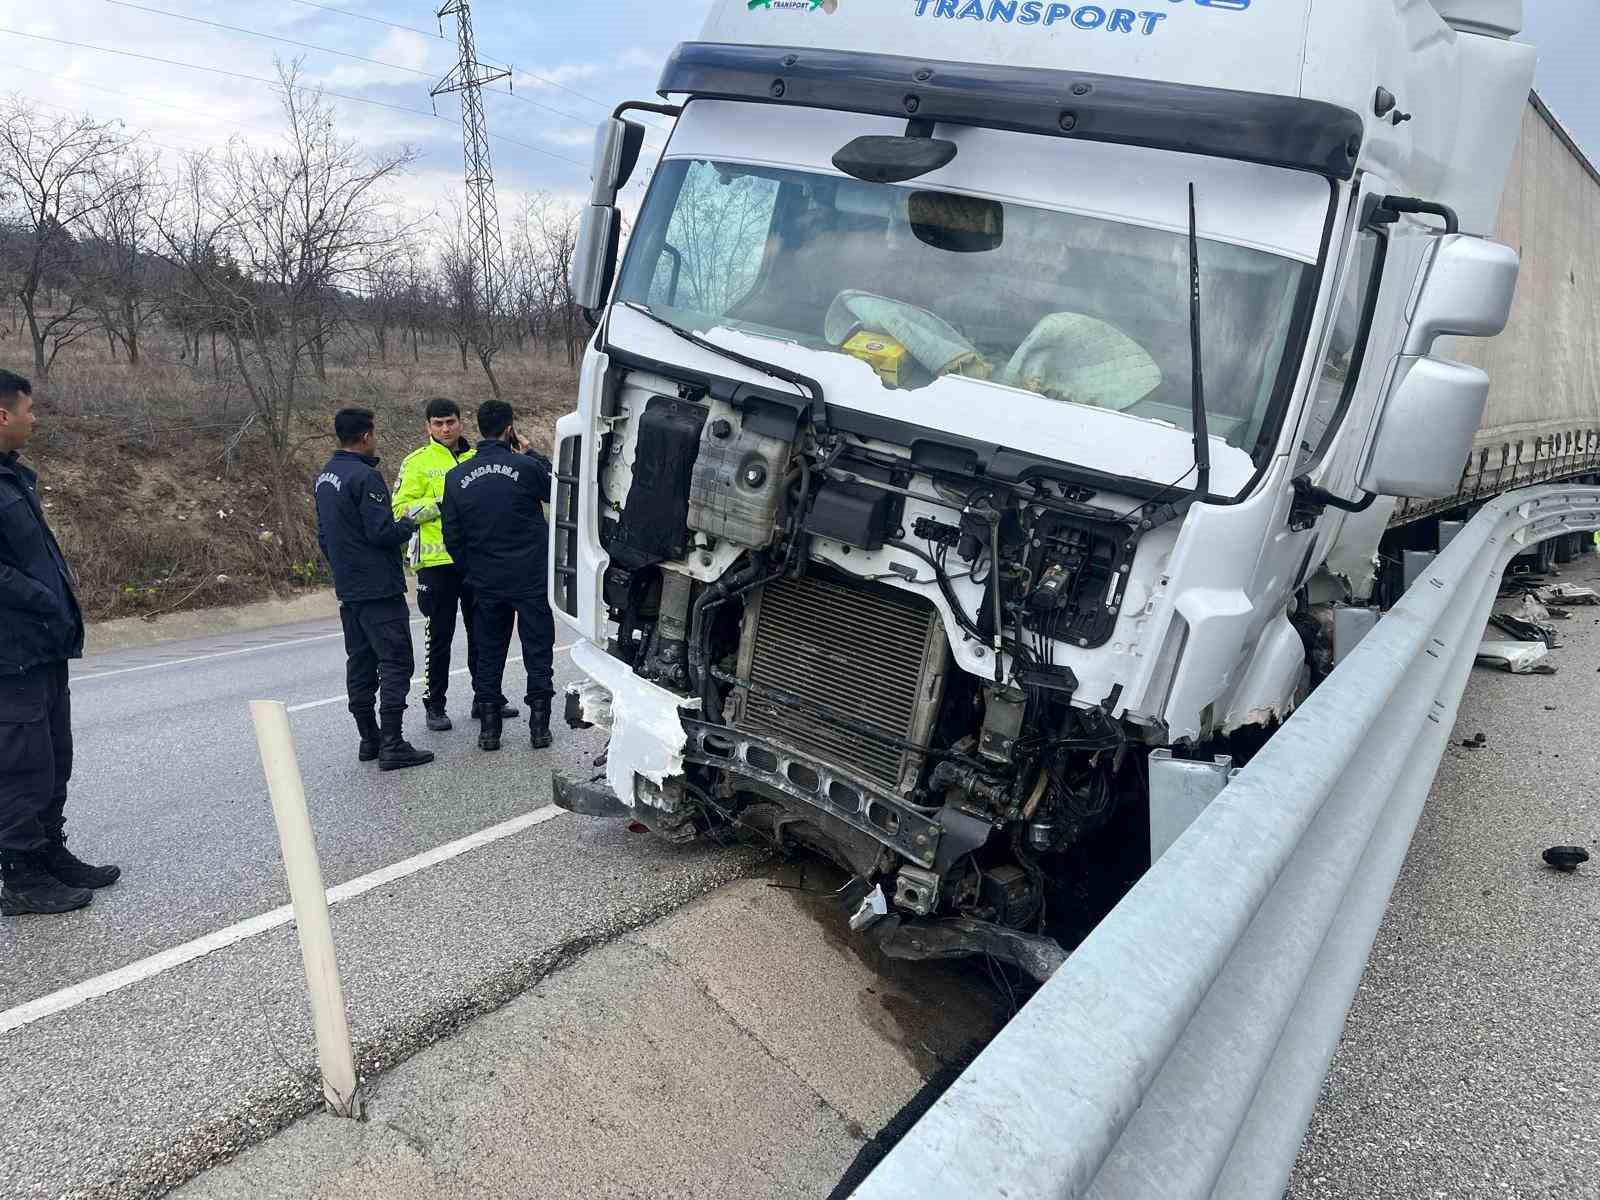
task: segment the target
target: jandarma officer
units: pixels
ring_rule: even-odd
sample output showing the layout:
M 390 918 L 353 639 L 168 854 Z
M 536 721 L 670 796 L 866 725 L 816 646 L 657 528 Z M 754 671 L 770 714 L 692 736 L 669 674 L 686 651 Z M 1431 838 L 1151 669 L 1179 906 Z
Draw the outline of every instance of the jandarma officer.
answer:
M 513 621 L 519 631 L 527 677 L 531 746 L 549 747 L 554 627 L 546 593 L 547 528 L 541 503 L 550 496 L 551 464 L 542 456 L 513 449 L 522 443 L 514 428 L 512 407 L 493 399 L 480 406 L 477 417 L 481 439 L 474 458 L 453 468 L 447 476 L 442 511 L 443 536 L 451 556 L 462 567 L 475 594 L 478 667 L 474 680 L 476 700 L 485 707 L 478 745 L 485 750 L 499 750 L 502 723 L 498 705 Z
M 395 487 L 393 509 L 395 517 L 415 520 L 420 530 L 411 543 L 417 580 L 416 603 L 424 622 L 426 688 L 423 699 L 428 729 L 445 732 L 453 727 L 445 707 L 458 609 L 466 629 L 468 672 L 474 672 L 477 662 L 473 592 L 444 545 L 439 510 L 446 475 L 453 467 L 472 458 L 475 452 L 462 432 L 461 410 L 455 401 L 441 397 L 428 400 L 424 412 L 428 441 L 405 458 Z M 508 719 L 520 715 L 502 699 L 501 716 Z M 481 708 L 474 702 L 472 716 L 481 719 Z
M 375 418 L 370 410 L 346 407 L 335 414 L 334 425 L 339 447 L 314 482 L 320 546 L 332 569 L 344 633 L 349 708 L 360 731 L 359 760 L 377 759 L 383 771 L 431 763 L 434 754 L 416 749 L 403 738 L 403 718 L 414 665 L 403 563 L 404 547 L 418 529 L 412 520 L 394 520 L 389 489 L 377 469 Z
M 34 428 L 30 382 L 22 377 L 0 369 L 0 631 L 0 808 L 0 914 L 61 913 L 90 904 L 93 890 L 113 884 L 121 875 L 116 866 L 92 866 L 77 859 L 65 846 L 65 807 L 73 757 L 67 660 L 82 656 L 84 628 L 71 574 L 37 497 L 36 474 L 18 459 Z

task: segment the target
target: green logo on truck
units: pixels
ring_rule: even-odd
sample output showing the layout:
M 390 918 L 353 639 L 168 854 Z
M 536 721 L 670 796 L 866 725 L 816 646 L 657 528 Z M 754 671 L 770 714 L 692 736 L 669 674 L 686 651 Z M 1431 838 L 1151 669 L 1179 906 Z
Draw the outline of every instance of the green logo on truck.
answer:
M 820 10 L 830 14 L 836 11 L 840 0 L 747 0 L 747 10 L 752 12 L 759 9 L 780 10 L 798 10 L 813 11 Z

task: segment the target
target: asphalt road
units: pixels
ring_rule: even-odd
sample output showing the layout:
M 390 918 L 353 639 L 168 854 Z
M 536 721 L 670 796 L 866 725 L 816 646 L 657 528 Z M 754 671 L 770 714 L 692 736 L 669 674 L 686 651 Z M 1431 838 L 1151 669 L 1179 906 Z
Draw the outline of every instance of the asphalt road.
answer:
M 85 858 L 120 863 L 124 878 L 87 909 L 64 917 L 6 921 L 0 929 L 0 1029 L 22 1006 L 281 906 L 288 897 L 246 701 L 264 697 L 303 707 L 291 717 L 326 883 L 338 885 L 548 805 L 551 767 L 583 768 L 600 748 L 599 738 L 558 729 L 555 748 L 533 752 L 520 725 L 497 755 L 477 751 L 464 672 L 452 682 L 453 732 L 433 735 L 422 729 L 420 703 L 408 713 L 411 740 L 439 754 L 429 766 L 388 774 L 356 761 L 354 728 L 343 701 L 343 657 L 336 619 L 115 653 L 73 664 L 77 765 L 68 811 L 70 842 Z M 307 1110 L 316 1100 L 306 1070 L 314 1060 L 294 929 L 283 926 L 0 1035 L 0 1072 L 12 1100 L 0 1112 L 0 1195 L 11 1198 L 81 1194 L 147 1196 Z M 354 1038 L 368 1070 L 395 1060 L 521 991 L 555 965 L 752 868 L 755 855 L 709 848 L 673 849 L 612 823 L 579 821 L 563 814 L 450 861 L 410 874 L 333 910 Z M 521 693 L 520 664 L 510 665 L 507 692 Z M 574 670 L 558 652 L 557 688 Z
M 557 728 L 554 748 L 531 751 L 524 720 L 510 726 L 500 753 L 477 751 L 459 635 L 450 706 L 458 728 L 442 735 L 425 731 L 415 685 L 407 735 L 439 756 L 428 766 L 388 774 L 356 760 L 356 735 L 343 698 L 343 650 L 336 618 L 108 653 L 73 665 L 77 763 L 68 810 L 70 843 L 85 859 L 120 863 L 124 878 L 76 914 L 0 922 L 0 1072 L 11 1102 L 0 1107 L 0 1198 L 157 1197 L 321 1105 L 304 977 L 292 923 L 250 924 L 286 903 L 287 889 L 247 705 L 254 698 L 287 704 L 326 884 L 362 888 L 332 907 L 333 929 L 359 1068 L 379 1113 L 388 1069 L 475 1023 L 575 970 L 587 1024 L 563 1022 L 538 1034 L 572 1046 L 571 1069 L 621 1081 L 672 1040 L 677 1063 L 749 1065 L 748 1090 L 789 1097 L 789 1104 L 742 1106 L 753 1152 L 777 1158 L 773 1177 L 837 1178 L 867 1139 L 941 1068 L 976 1051 L 1009 1011 L 994 991 L 943 964 L 919 964 L 890 986 L 841 946 L 842 912 L 767 913 L 760 928 L 772 968 L 749 973 L 750 915 L 790 893 L 766 886 L 782 868 L 751 847 L 671 846 L 610 821 L 575 818 L 549 806 L 551 769 L 584 770 L 603 746 L 603 735 Z M 763 1027 L 777 1047 L 803 1028 L 822 1077 L 785 1065 L 747 1030 Z M 672 955 L 701 973 L 662 963 L 667 950 L 637 940 L 685 905 L 690 915 Z M 647 975 L 660 982 L 653 1031 L 631 1032 L 627 1004 Z M 820 1104 L 812 1144 L 792 1136 L 795 1113 Z M 708 1000 L 721 979 L 760 1011 Z M 429 855 L 477 834 L 483 843 L 439 862 Z M 848 1037 L 849 1054 L 836 1053 L 816 1025 L 822 1012 L 835 1037 Z M 911 1029 L 896 1023 L 929 998 L 938 998 Z M 519 697 L 525 679 L 511 663 L 505 691 Z M 576 672 L 558 649 L 557 690 Z M 758 889 L 753 901 L 725 889 L 736 880 Z M 304 1194 L 291 1170 L 285 1194 Z M 649 1178 L 647 1156 L 630 1168 Z
M 1600 608 L 1578 608 L 1558 628 L 1562 645 L 1550 658 L 1558 674 L 1517 676 L 1480 667 L 1473 671 L 1452 737 L 1374 947 L 1287 1193 L 1289 1200 L 1563 1200 L 1600 1195 L 1600 967 L 1595 931 L 1600 928 L 1600 798 L 1594 732 L 1600 728 Z M 1547 869 L 1539 856 L 1552 844 L 1585 845 L 1597 859 L 1570 876 Z M 1600 588 L 1600 564 L 1588 556 L 1564 571 L 1562 582 Z M 1482 750 L 1462 746 L 1481 732 L 1488 738 Z
M 524 1195 L 541 1169 L 553 1195 L 818 1195 L 923 1081 L 973 1051 L 1005 1014 L 995 995 L 943 966 L 885 977 L 839 936 L 839 914 L 803 910 L 772 865 L 750 849 L 674 848 L 608 823 L 547 813 L 551 766 L 585 767 L 601 741 L 560 729 L 553 750 L 533 753 L 518 735 L 497 755 L 475 750 L 473 722 L 430 736 L 413 708 L 412 739 L 440 753 L 432 766 L 387 775 L 356 761 L 334 620 L 106 654 L 74 665 L 78 761 L 69 821 L 76 850 L 124 866 L 124 880 L 79 914 L 0 923 L 0 1071 L 11 1101 L 0 1109 L 0 1197 L 152 1197 L 189 1180 L 195 1197 L 391 1194 Z M 1600 1080 L 1590 1052 L 1600 1022 L 1593 875 L 1555 876 L 1537 858 L 1549 843 L 1600 844 L 1589 733 L 1600 723 L 1600 610 L 1576 610 L 1553 678 L 1474 671 L 1458 727 L 1395 894 L 1288 1194 L 1294 1199 L 1600 1195 Z M 32 1006 L 279 907 L 287 893 L 245 702 L 258 697 L 289 703 L 326 881 L 337 886 L 394 866 L 384 884 L 334 906 L 333 924 L 360 1067 L 372 1086 L 373 1122 L 293 1121 L 319 1104 L 301 964 L 292 926 L 280 925 L 44 1016 Z M 448 861 L 418 866 L 414 857 L 486 830 L 494 840 Z M 655 1115 L 706 1112 L 683 1129 Z M 1488 748 L 1467 752 L 1458 742 L 1482 730 Z M 452 708 L 466 714 L 464 676 L 458 674 Z M 573 670 L 558 654 L 558 687 Z

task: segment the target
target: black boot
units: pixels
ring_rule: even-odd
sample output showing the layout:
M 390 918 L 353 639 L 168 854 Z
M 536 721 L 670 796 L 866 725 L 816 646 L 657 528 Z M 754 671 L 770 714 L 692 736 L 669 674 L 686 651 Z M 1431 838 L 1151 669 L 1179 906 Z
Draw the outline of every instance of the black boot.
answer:
M 440 732 L 452 730 L 453 726 L 442 702 L 424 701 L 424 705 L 426 716 L 426 727 L 431 731 Z
M 508 702 L 502 700 L 500 705 L 499 714 L 502 720 L 515 720 L 520 714 L 519 710 Z M 475 701 L 472 710 L 472 719 L 480 721 L 484 719 L 485 706 L 480 702 Z
M 479 749 L 486 751 L 498 751 L 500 747 L 503 723 L 501 714 L 491 705 L 486 708 L 480 718 L 481 726 L 478 741 Z
M 381 715 L 380 745 L 378 759 L 380 769 L 384 771 L 408 768 L 433 762 L 434 756 L 432 752 L 417 750 L 404 739 L 402 729 L 404 709 L 384 710 Z
M 0 855 L 0 914 L 12 916 L 27 914 L 57 914 L 83 907 L 92 901 L 93 893 L 89 889 L 68 887 L 43 867 L 39 853 L 7 851 Z
M 121 877 L 120 867 L 114 865 L 94 866 L 83 862 L 66 848 L 66 835 L 62 832 L 53 836 L 43 851 L 39 852 L 40 865 L 68 888 L 96 889 L 111 886 Z
M 381 737 L 379 727 L 374 710 L 368 709 L 353 713 L 360 735 L 360 741 L 358 751 L 358 759 L 362 762 L 374 761 L 379 758 Z
M 551 714 L 551 698 L 548 694 L 531 699 L 530 704 L 530 744 L 535 749 L 547 748 L 553 743 L 549 726 Z

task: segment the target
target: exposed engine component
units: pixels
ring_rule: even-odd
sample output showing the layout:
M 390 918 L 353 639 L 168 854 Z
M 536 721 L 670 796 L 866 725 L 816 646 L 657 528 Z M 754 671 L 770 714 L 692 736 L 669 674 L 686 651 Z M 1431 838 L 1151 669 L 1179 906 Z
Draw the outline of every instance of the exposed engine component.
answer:
M 669 688 L 684 689 L 689 683 L 687 644 L 689 633 L 689 608 L 693 582 L 686 576 L 672 569 L 662 569 L 657 623 L 640 674 L 658 681 Z
M 1085 647 L 1100 645 L 1109 638 L 1118 615 L 1134 542 L 1127 531 L 1098 525 L 1060 513 L 1042 511 L 1034 514 L 1029 534 L 1028 577 L 1034 582 L 1021 599 L 1019 616 L 1024 627 L 1047 638 Z
M 683 557 L 688 548 L 688 513 L 701 433 L 708 410 L 702 405 L 664 396 L 651 396 L 638 422 L 632 481 L 620 521 L 607 547 L 615 562 L 634 568 Z
M 1019 688 L 989 684 L 984 688 L 985 710 L 978 751 L 982 757 L 996 763 L 1010 763 L 1023 726 L 1026 711 L 1027 695 Z
M 934 872 L 904 865 L 897 873 L 894 900 L 897 907 L 924 916 L 931 914 L 937 908 L 940 888 L 940 877 Z
M 865 884 L 858 920 L 910 955 L 986 952 L 1033 970 L 1060 961 L 1047 933 L 1053 895 L 1076 896 L 1081 852 L 1112 819 L 1135 771 L 1123 772 L 1128 736 L 1107 711 L 1075 704 L 1076 676 L 1055 658 L 1059 645 L 1098 645 L 1112 634 L 1140 533 L 1130 517 L 1092 507 L 1093 490 L 1037 480 L 1010 484 L 975 477 L 959 455 L 864 444 L 813 422 L 789 398 L 711 384 L 644 396 L 628 438 L 611 437 L 601 457 L 628 447 L 628 497 L 602 529 L 611 558 L 603 593 L 616 629 L 611 651 L 643 677 L 685 697 L 683 772 L 635 799 L 652 810 L 647 823 L 675 841 L 702 830 L 737 828 L 783 847 L 822 852 Z M 988 677 L 955 668 L 952 643 L 981 646 Z M 937 937 L 900 939 L 903 929 L 938 929 Z M 870 567 L 853 572 L 851 555 L 873 556 Z
M 891 493 L 866 483 L 843 480 L 829 480 L 819 488 L 805 523 L 806 532 L 868 550 L 879 550 L 891 535 L 895 498 Z
M 790 456 L 790 442 L 754 431 L 758 423 L 746 421 L 730 408 L 729 415 L 712 417 L 702 428 L 698 459 L 694 466 L 687 520 L 689 528 L 754 549 L 769 546 L 776 532 L 775 521 L 784 485 L 785 470 Z

